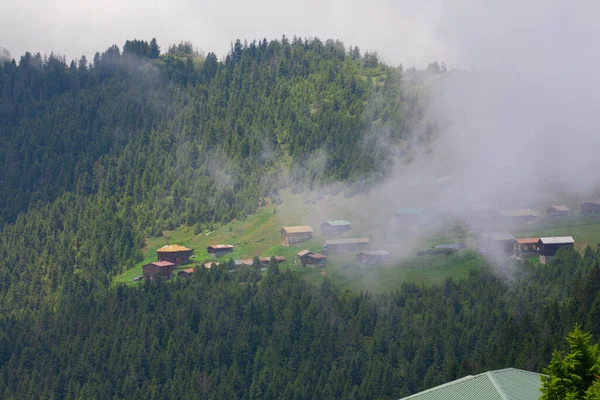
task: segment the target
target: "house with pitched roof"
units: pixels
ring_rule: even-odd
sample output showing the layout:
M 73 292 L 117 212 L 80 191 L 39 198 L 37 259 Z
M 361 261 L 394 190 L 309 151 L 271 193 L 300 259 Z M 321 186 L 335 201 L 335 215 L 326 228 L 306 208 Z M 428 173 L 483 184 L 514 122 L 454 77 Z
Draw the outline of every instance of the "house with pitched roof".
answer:
M 349 231 L 352 227 L 350 222 L 345 220 L 337 220 L 333 221 L 326 221 L 321 224 L 321 233 L 328 236 L 337 235 Z
M 188 263 L 190 258 L 193 253 L 193 250 L 179 245 L 166 245 L 157 250 L 158 261 L 164 261 L 173 263 L 176 266 Z
M 566 236 L 564 237 L 543 237 L 539 239 L 538 243 L 540 259 L 540 264 L 545 264 L 549 262 L 553 259 L 555 255 L 560 249 L 568 247 L 573 247 L 575 242 L 572 236 Z
M 297 243 L 306 242 L 312 238 L 313 229 L 309 226 L 291 226 L 287 227 L 283 227 L 281 230 L 281 238 L 283 247 L 288 247 L 292 246 Z
M 507 400 L 512 399 L 517 400 L 538 400 L 541 396 L 541 374 L 513 368 L 485 372 L 477 375 L 470 375 L 462 378 L 415 394 L 411 396 L 402 398 L 401 400 Z

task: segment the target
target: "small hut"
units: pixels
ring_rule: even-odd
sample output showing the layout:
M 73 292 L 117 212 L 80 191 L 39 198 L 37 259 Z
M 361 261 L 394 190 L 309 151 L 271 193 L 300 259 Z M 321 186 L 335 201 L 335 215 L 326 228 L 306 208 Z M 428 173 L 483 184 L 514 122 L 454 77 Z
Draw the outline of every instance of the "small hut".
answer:
M 152 262 L 147 264 L 142 267 L 143 271 L 143 276 L 145 280 L 151 280 L 157 275 L 162 277 L 167 278 L 171 277 L 172 273 L 175 268 L 175 264 L 171 262 L 165 261 L 158 261 L 156 262 Z
M 195 271 L 195 268 L 187 268 L 189 269 L 185 269 L 178 272 L 177 275 L 182 278 L 187 278 L 191 277 L 192 273 L 196 272 Z
M 370 238 L 347 238 L 349 239 L 344 239 L 328 240 L 324 243 L 327 250 L 327 255 L 332 255 L 341 254 L 354 251 L 358 252 L 368 247 L 370 243 Z
M 589 201 L 581 203 L 581 212 L 585 214 L 596 214 L 600 213 L 600 201 Z
M 563 205 L 555 205 L 546 209 L 546 215 L 549 217 L 565 217 L 569 216 L 570 209 L 567 207 Z
M 539 238 L 521 238 L 515 240 L 514 245 L 514 255 L 517 257 L 526 257 L 531 256 L 537 254 L 539 249 L 538 244 Z
M 512 255 L 514 251 L 514 246 L 515 238 L 510 233 L 504 232 L 490 232 L 486 233 L 480 233 L 477 244 L 480 252 L 488 254 L 494 253 L 499 254 L 505 254 L 508 256 Z
M 574 239 L 570 235 L 565 237 L 544 237 L 540 238 L 538 242 L 540 258 L 540 263 L 545 264 L 549 262 L 553 259 L 555 255 L 561 248 L 572 247 L 574 246 Z
M 326 221 L 321 224 L 321 233 L 328 236 L 337 235 L 351 230 L 351 222 L 344 220 L 336 220 L 334 221 Z
M 231 245 L 225 245 L 219 244 L 221 245 L 212 245 L 207 247 L 207 251 L 210 256 L 217 258 L 229 253 L 233 251 L 235 246 Z
M 313 268 L 317 266 L 322 267 L 327 264 L 327 257 L 323 255 L 318 253 L 308 252 L 309 253 L 302 255 L 304 256 L 299 257 L 301 262 L 303 266 L 307 266 Z
M 383 250 L 375 250 L 373 251 L 362 251 L 357 254 L 357 262 L 362 264 L 375 265 L 385 261 L 388 259 L 391 253 L 387 251 Z
M 281 228 L 281 238 L 283 247 L 288 247 L 292 246 L 297 243 L 306 242 L 312 238 L 313 229 L 309 226 L 292 226 L 288 227 Z
M 176 266 L 188 263 L 190 258 L 193 253 L 193 250 L 179 245 L 167 245 L 157 250 L 158 261 L 165 261 L 173 263 Z

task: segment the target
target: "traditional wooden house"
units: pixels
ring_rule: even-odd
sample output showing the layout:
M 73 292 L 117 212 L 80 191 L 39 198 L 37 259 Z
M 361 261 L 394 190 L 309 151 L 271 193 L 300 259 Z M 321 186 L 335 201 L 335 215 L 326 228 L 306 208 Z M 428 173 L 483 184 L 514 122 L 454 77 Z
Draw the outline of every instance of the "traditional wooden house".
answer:
M 585 214 L 596 214 L 600 213 L 600 201 L 587 201 L 589 202 L 585 202 L 581 203 L 581 212 Z
M 424 213 L 423 209 L 419 208 L 403 208 L 394 212 L 393 214 L 395 222 L 398 225 L 412 227 L 422 224 L 424 217 Z
M 318 253 L 309 252 L 299 257 L 301 262 L 303 266 L 307 266 L 313 268 L 317 266 L 322 267 L 327 264 L 327 257 L 323 255 Z
M 266 266 L 268 265 L 272 258 L 276 258 L 274 259 L 278 262 L 276 263 L 282 263 L 286 260 L 284 256 L 271 256 L 269 257 L 260 257 L 259 259 L 261 263 L 261 265 Z
M 504 223 L 510 225 L 522 224 L 532 222 L 538 219 L 540 215 L 538 211 L 530 209 L 515 209 L 513 210 L 502 210 L 498 212 L 500 217 L 499 221 Z
M 388 259 L 391 253 L 387 251 L 383 250 L 375 250 L 373 251 L 362 251 L 357 254 L 357 262 L 362 264 L 375 265 L 385 261 Z
M 480 252 L 486 254 L 504 254 L 508 256 L 513 255 L 515 238 L 510 233 L 504 232 L 490 232 L 486 233 L 481 233 L 478 238 L 477 245 Z
M 285 227 L 281 229 L 281 233 L 282 245 L 285 247 L 289 247 L 294 245 L 298 243 L 306 242 L 312 238 L 313 229 L 309 226 L 292 226 L 290 227 Z
M 575 240 L 570 236 L 565 237 L 543 237 L 539 239 L 538 243 L 540 259 L 540 263 L 543 264 L 550 262 L 560 248 L 573 247 Z
M 143 271 L 143 276 L 145 280 L 152 280 L 156 276 L 160 276 L 164 278 L 168 278 L 171 277 L 172 273 L 175 268 L 175 264 L 171 262 L 165 261 L 159 261 L 153 262 L 147 264 L 142 267 Z
M 185 269 L 178 272 L 177 275 L 182 278 L 188 278 L 197 270 L 194 268 L 187 268 L 189 269 Z
M 235 246 L 231 245 L 212 245 L 207 247 L 207 251 L 210 256 L 215 257 L 217 258 L 222 256 L 233 251 Z
M 555 205 L 546 209 L 546 215 L 549 217 L 565 217 L 569 216 L 570 209 L 567 207 L 563 205 Z
M 538 253 L 538 244 L 539 238 L 521 238 L 515 240 L 514 245 L 514 255 L 519 258 L 526 257 L 534 255 Z
M 321 224 L 321 233 L 328 236 L 337 235 L 351 230 L 351 222 L 344 220 L 337 220 L 335 221 L 326 221 Z
M 176 245 L 167 245 L 157 250 L 158 257 L 158 261 L 165 261 L 173 263 L 176 266 L 188 263 L 190 258 L 193 253 L 193 250 L 182 246 Z
M 358 252 L 368 247 L 370 243 L 370 238 L 349 238 L 347 239 L 341 239 L 329 240 L 325 241 L 324 252 L 325 250 L 327 255 L 333 255 L 345 253 L 354 251 Z

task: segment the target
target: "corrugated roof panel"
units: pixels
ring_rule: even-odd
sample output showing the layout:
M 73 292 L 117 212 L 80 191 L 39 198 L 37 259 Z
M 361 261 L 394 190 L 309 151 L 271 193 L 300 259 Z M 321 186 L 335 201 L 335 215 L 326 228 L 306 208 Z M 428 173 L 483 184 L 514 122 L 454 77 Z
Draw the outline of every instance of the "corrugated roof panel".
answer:
M 298 251 L 297 256 L 303 257 L 302 256 L 313 253 L 312 251 L 308 250 L 303 250 L 299 252 Z
M 539 240 L 539 238 L 520 238 L 515 240 L 520 244 L 530 244 L 537 243 Z
M 342 239 L 326 240 L 325 243 L 327 245 L 346 244 L 365 243 L 369 243 L 371 239 L 367 238 L 350 238 L 346 239 Z
M 573 243 L 575 242 L 572 236 L 568 236 L 564 237 L 544 237 L 540 238 L 543 244 L 568 244 Z
M 533 372 L 511 368 L 506 369 L 487 372 L 488 375 L 491 375 L 491 379 L 499 386 L 507 399 L 516 400 L 529 400 L 538 399 L 541 395 L 540 389 L 542 385 L 541 379 L 541 375 Z

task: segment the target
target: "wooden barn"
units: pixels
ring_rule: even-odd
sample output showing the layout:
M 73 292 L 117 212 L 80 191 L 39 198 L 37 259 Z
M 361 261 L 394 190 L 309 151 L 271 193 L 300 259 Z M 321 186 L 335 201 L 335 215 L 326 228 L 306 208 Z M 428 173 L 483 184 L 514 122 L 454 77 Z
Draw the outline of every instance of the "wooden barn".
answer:
M 539 239 L 538 243 L 540 259 L 540 264 L 545 264 L 551 261 L 554 256 L 559 249 L 569 247 L 573 247 L 575 242 L 572 236 L 568 236 L 564 237 L 543 237 Z
M 276 258 L 274 259 L 278 262 L 276 263 L 282 263 L 286 260 L 284 256 L 271 256 L 269 257 L 260 257 L 259 259 L 261 263 L 261 265 L 266 266 L 268 265 L 272 258 Z
M 195 271 L 195 268 L 187 268 L 189 269 L 185 269 L 178 272 L 177 275 L 182 278 L 187 278 L 191 277 L 192 273 L 196 272 Z
M 338 220 L 334 221 L 326 221 L 321 224 L 321 233 L 328 236 L 337 235 L 349 231 L 352 227 L 350 222 L 345 220 Z
M 231 245 L 212 245 L 207 247 L 207 251 L 210 256 L 218 258 L 233 251 L 235 246 Z
M 357 262 L 360 263 L 370 265 L 375 265 L 386 261 L 389 257 L 391 253 L 387 251 L 383 250 L 376 250 L 372 251 L 362 251 L 357 254 Z
M 514 245 L 514 255 L 519 258 L 526 257 L 534 255 L 538 253 L 538 244 L 539 238 L 521 238 L 515 240 Z
M 531 209 L 515 209 L 513 210 L 503 210 L 498 212 L 500 217 L 500 221 L 506 224 L 510 224 L 512 225 L 528 223 L 537 220 L 540 216 L 539 212 Z
M 481 233 L 478 238 L 477 244 L 478 248 L 481 253 L 489 254 L 493 253 L 500 254 L 505 254 L 508 256 L 512 255 L 514 251 L 514 246 L 515 238 L 510 233 L 504 232 L 489 232 L 487 233 Z
M 281 229 L 281 235 L 282 245 L 285 247 L 289 247 L 294 245 L 298 243 L 306 242 L 312 238 L 313 229 L 309 226 L 292 226 L 290 227 L 285 227 Z
M 413 227 L 422 224 L 424 217 L 424 213 L 423 209 L 419 208 L 401 208 L 403 209 L 396 210 L 393 214 L 395 223 L 398 225 L 403 226 Z
M 193 250 L 183 246 L 175 245 L 167 245 L 157 250 L 158 257 L 158 261 L 164 261 L 173 263 L 176 266 L 188 263 L 190 258 L 193 253 Z
M 600 201 L 587 201 L 589 202 L 585 202 L 581 203 L 581 212 L 585 214 L 596 214 L 600 213 Z
M 563 205 L 555 205 L 546 209 L 546 216 L 551 217 L 565 217 L 569 216 L 570 209 L 567 207 Z
M 321 254 L 312 252 L 307 250 L 298 253 L 299 260 L 303 266 L 307 266 L 312 268 L 317 267 L 322 267 L 327 264 L 327 257 Z
M 152 280 L 157 274 L 164 278 L 168 278 L 171 277 L 172 273 L 175 268 L 175 264 L 171 262 L 165 261 L 159 261 L 153 262 L 147 264 L 142 267 L 143 271 L 143 276 L 145 280 Z
M 329 240 L 325 241 L 324 252 L 325 250 L 327 255 L 332 255 L 341 254 L 354 251 L 358 252 L 368 247 L 370 243 L 370 238 L 349 238 L 347 239 L 341 239 Z

